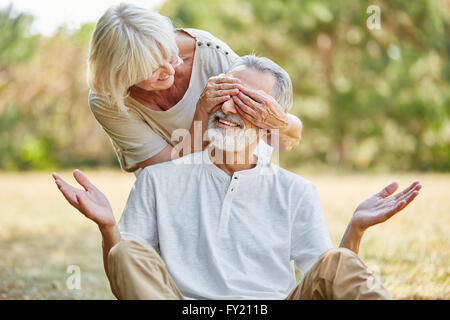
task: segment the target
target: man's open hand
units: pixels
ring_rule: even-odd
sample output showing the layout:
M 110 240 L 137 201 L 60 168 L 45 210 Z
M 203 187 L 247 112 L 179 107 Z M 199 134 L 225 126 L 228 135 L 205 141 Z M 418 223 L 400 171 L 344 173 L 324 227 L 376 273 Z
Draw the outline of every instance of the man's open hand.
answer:
M 383 222 L 387 220 L 407 206 L 418 195 L 421 188 L 419 181 L 414 181 L 409 187 L 395 195 L 391 195 L 398 189 L 398 184 L 395 182 L 388 185 L 384 189 L 365 200 L 356 208 L 351 222 L 353 227 L 357 228 L 361 232 L 374 225 Z
M 110 204 L 105 195 L 96 188 L 80 170 L 75 170 L 73 174 L 76 180 L 85 190 L 78 189 L 65 182 L 58 174 L 54 173 L 52 174 L 56 184 L 68 202 L 82 213 L 88 218 L 97 223 L 100 228 L 108 227 L 112 227 L 116 224 Z

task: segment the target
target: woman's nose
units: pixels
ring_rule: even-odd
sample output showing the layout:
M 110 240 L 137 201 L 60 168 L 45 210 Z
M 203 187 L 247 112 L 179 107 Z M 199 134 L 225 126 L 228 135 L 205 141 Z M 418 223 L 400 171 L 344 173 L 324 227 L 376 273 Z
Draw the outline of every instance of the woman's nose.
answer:
M 175 70 L 172 64 L 168 62 L 166 62 L 163 67 L 164 67 L 164 72 L 169 75 L 171 75 L 175 74 Z
M 222 111 L 226 114 L 236 114 L 237 112 L 234 103 L 235 102 L 231 99 L 230 99 L 226 101 L 222 104 Z

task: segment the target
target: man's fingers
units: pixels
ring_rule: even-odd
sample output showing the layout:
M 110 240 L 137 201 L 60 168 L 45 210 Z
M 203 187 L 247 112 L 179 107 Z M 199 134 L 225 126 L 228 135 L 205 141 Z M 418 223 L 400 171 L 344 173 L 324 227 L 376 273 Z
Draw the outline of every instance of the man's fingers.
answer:
M 414 181 L 411 185 L 406 188 L 401 192 L 400 192 L 394 196 L 395 199 L 399 199 L 400 198 L 412 190 L 418 188 L 416 187 L 420 185 L 420 182 L 418 181 Z
M 390 195 L 395 192 L 395 191 L 398 187 L 398 183 L 397 182 L 393 182 L 381 190 L 378 194 L 380 197 L 385 198 L 389 196 Z
M 80 170 L 76 169 L 75 171 L 74 169 L 73 175 L 77 182 L 82 186 L 83 186 L 86 191 L 90 190 L 95 189 L 95 187 L 84 174 Z
M 61 177 L 56 173 L 54 172 L 53 171 L 52 176 L 55 180 L 57 179 L 61 179 Z
M 71 190 L 72 186 L 63 180 L 60 176 L 55 173 L 51 175 L 54 177 L 56 185 L 57 185 L 59 189 L 63 188 L 69 190 Z
M 78 208 L 78 203 L 76 199 L 76 193 L 77 189 L 73 187 L 68 184 L 63 180 L 60 178 L 54 179 L 56 184 L 63 195 L 70 204 L 75 207 Z
M 419 194 L 419 191 L 415 190 L 413 191 L 403 199 L 397 202 L 394 208 L 388 212 L 387 213 L 385 217 L 385 220 L 389 219 L 391 217 L 402 210 L 413 201 L 415 197 Z
M 403 196 L 415 188 L 419 185 L 419 181 L 415 181 L 402 191 L 396 194 L 394 197 L 398 199 L 399 198 Z
M 90 212 L 90 210 L 86 203 L 86 197 L 85 195 L 80 193 L 81 194 L 76 194 L 76 198 L 78 203 L 79 203 L 79 209 L 81 213 L 82 213 L 89 218 Z
M 393 197 L 396 201 L 403 200 L 409 197 L 412 193 L 420 190 L 422 186 L 419 184 L 417 184 L 413 187 L 408 189 L 406 193 L 402 192 L 401 196 L 400 194 Z
M 420 188 L 416 189 L 414 189 L 409 192 L 401 198 L 399 200 L 400 202 L 405 201 L 406 201 L 406 205 L 410 203 L 419 193 Z
M 403 200 L 407 203 L 403 206 L 405 207 L 414 200 L 417 196 L 418 194 L 419 196 L 419 192 L 420 191 L 416 190 L 414 191 L 406 197 L 407 198 Z

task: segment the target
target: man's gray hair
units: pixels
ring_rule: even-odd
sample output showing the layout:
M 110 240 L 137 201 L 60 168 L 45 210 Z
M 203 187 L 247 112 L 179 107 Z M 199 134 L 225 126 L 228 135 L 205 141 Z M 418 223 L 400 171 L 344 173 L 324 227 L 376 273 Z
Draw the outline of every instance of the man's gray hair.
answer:
M 291 107 L 293 103 L 293 91 L 291 79 L 286 71 L 270 59 L 263 57 L 258 57 L 254 55 L 246 55 L 237 59 L 229 69 L 228 73 L 242 69 L 249 69 L 272 74 L 276 80 L 276 83 L 272 91 L 273 96 L 286 113 Z

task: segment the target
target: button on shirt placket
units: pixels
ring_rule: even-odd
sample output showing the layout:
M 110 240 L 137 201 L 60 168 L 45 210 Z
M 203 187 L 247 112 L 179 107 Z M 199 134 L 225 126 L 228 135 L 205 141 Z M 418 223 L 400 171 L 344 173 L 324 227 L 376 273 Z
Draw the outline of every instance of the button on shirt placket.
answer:
M 223 236 L 227 236 L 227 232 L 226 232 L 228 224 L 230 214 L 231 210 L 232 202 L 237 193 L 238 188 L 239 184 L 239 177 L 235 174 L 234 174 L 228 187 L 227 192 L 223 201 L 220 218 L 219 229 L 218 235 Z

